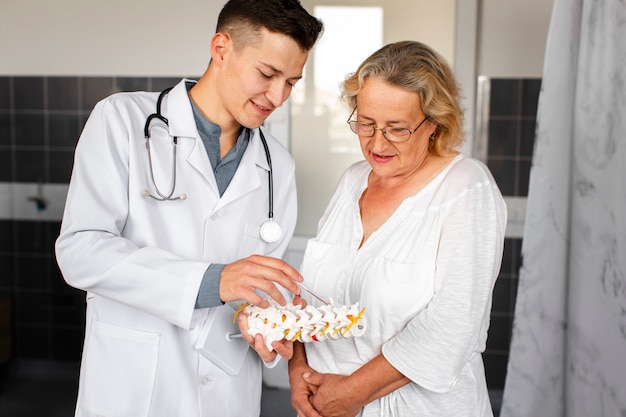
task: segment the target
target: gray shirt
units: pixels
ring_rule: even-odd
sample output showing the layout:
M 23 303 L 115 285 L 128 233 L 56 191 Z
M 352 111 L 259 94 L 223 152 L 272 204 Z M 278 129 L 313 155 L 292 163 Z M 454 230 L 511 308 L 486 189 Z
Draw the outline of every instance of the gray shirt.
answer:
M 235 144 L 223 158 L 221 158 L 220 140 L 221 127 L 207 120 L 190 98 L 191 103 L 197 128 L 206 150 L 214 172 L 220 196 L 224 193 L 231 181 L 239 165 L 250 139 L 250 129 L 243 128 Z M 195 308 L 207 308 L 222 305 L 223 303 L 219 295 L 220 276 L 225 264 L 212 263 L 205 272 L 197 298 Z M 187 83 L 188 90 L 195 84 Z

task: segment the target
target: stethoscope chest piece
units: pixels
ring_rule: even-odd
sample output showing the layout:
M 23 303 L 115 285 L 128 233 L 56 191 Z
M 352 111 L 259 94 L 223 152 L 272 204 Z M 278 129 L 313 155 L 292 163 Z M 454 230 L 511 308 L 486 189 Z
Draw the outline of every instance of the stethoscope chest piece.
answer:
M 282 235 L 282 231 L 281 226 L 277 223 L 270 219 L 263 223 L 260 228 L 260 236 L 264 241 L 268 243 L 272 243 L 278 241 Z

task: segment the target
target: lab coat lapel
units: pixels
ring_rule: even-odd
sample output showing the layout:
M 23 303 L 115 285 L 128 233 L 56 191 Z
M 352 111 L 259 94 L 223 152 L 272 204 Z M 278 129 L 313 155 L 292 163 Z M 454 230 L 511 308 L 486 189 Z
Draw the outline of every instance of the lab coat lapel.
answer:
M 258 131 L 260 129 L 255 129 L 237 170 L 227 189 L 225 191 L 216 208 L 218 210 L 230 203 L 251 192 L 260 187 L 263 183 L 261 176 L 267 177 L 269 171 L 269 167 L 263 146 Z
M 199 172 L 217 196 L 218 190 L 217 185 L 208 156 L 198 132 L 193 114 L 193 112 L 185 83 L 189 81 L 195 82 L 195 81 L 183 79 L 168 95 L 165 111 L 169 118 L 170 135 L 180 137 L 178 150 L 180 154 L 181 160 L 184 160 Z M 194 140 L 190 147 L 183 145 L 183 141 Z
M 163 112 L 169 119 L 170 135 L 180 137 L 178 150 L 180 154 L 180 158 L 188 163 L 198 171 L 209 185 L 217 197 L 218 189 L 212 167 L 201 139 L 197 130 L 185 83 L 191 80 L 182 80 L 168 95 L 163 104 Z M 269 166 L 259 134 L 259 129 L 255 129 L 238 168 L 228 187 L 213 209 L 215 211 L 260 187 L 264 183 L 260 175 L 268 176 Z M 186 146 L 182 146 L 183 142 L 193 138 L 193 144 L 190 148 Z

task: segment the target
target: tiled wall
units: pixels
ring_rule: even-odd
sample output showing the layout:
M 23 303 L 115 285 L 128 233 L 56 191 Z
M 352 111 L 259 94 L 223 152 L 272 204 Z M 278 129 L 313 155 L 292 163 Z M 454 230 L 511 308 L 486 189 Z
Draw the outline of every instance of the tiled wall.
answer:
M 505 197 L 526 197 L 528 193 L 528 181 L 533 150 L 538 98 L 541 85 L 541 79 L 490 79 L 487 125 L 488 139 L 486 161 Z M 494 291 L 490 330 L 484 357 L 488 384 L 492 388 L 503 389 L 507 366 L 519 271 L 521 264 L 521 252 L 522 238 L 506 238 L 502 267 Z
M 541 79 L 490 79 L 490 86 L 487 163 L 505 196 L 527 196 L 529 175 L 533 149 L 538 99 L 541 85 Z
M 145 90 L 158 91 L 177 82 L 177 78 L 51 77 L 0 77 L 0 183 L 67 183 L 71 172 L 73 150 L 81 128 L 95 102 L 115 91 Z M 33 359 L 78 360 L 82 343 L 84 324 L 84 294 L 65 285 L 54 259 L 53 244 L 61 224 L 57 221 L 34 221 L 3 219 L 0 215 L 0 298 L 12 297 L 14 308 L 14 357 Z M 536 109 L 540 80 L 503 80 L 491 80 L 487 162 L 505 196 L 523 197 L 527 194 L 528 180 L 532 151 Z M 502 271 L 496 285 L 487 350 L 484 356 L 489 387 L 503 388 L 508 355 L 520 258 L 521 238 L 506 238 Z M 297 260 L 299 249 L 295 248 L 292 256 Z
M 71 172 L 74 148 L 88 114 L 97 101 L 117 91 L 143 90 L 158 91 L 177 82 L 180 78 L 68 77 L 0 77 L 0 184 L 11 184 L 15 187 L 26 186 L 31 183 L 54 184 L 68 184 Z M 13 307 L 13 357 L 27 359 L 79 360 L 84 328 L 84 293 L 69 287 L 63 280 L 54 259 L 53 245 L 60 229 L 60 221 L 23 220 L 14 213 L 0 213 L 0 299 L 11 298 Z

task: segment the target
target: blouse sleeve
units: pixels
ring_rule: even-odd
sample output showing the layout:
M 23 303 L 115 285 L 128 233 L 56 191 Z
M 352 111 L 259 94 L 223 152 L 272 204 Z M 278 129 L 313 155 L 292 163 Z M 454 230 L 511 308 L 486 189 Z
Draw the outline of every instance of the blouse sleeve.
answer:
M 485 349 L 492 297 L 492 291 L 500 269 L 503 249 L 506 220 L 506 206 L 499 191 L 486 167 L 482 167 L 482 180 L 473 183 L 460 192 L 456 188 L 456 196 L 445 210 L 445 220 L 443 224 L 437 250 L 435 281 L 435 292 L 427 307 L 415 316 L 402 331 L 384 345 L 382 351 L 386 359 L 398 370 L 420 386 L 435 392 L 446 392 L 452 389 L 459 374 L 470 359 Z

